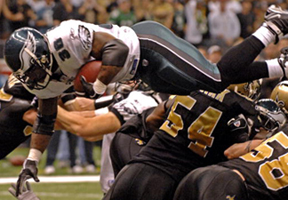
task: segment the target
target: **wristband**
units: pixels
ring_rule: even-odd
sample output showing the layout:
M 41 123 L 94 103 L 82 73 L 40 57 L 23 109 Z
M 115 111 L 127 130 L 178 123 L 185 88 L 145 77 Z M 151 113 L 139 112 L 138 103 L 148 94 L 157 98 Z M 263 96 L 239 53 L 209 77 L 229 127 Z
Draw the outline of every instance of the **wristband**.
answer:
M 98 94 L 102 94 L 106 91 L 107 85 L 106 85 L 103 83 L 98 79 L 93 83 L 93 88 L 96 93 Z
M 104 107 L 104 108 L 97 109 L 93 112 L 95 112 L 95 116 L 102 115 L 103 114 L 107 114 L 109 111 L 108 107 Z
M 29 154 L 27 158 L 27 159 L 35 161 L 36 161 L 38 164 L 40 160 L 42 155 L 42 152 L 37 149 L 31 148 L 29 152 Z

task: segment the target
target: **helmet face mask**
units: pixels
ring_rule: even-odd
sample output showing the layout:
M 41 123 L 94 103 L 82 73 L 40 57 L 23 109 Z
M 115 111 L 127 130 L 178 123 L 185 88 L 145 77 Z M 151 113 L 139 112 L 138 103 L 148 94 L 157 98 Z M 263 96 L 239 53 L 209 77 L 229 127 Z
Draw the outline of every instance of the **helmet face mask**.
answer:
M 24 27 L 13 32 L 13 33 L 6 42 L 5 47 L 5 59 L 8 65 L 12 70 L 14 76 L 18 79 L 30 89 L 33 90 L 33 89 L 40 90 L 46 88 L 50 81 L 51 80 L 52 72 L 51 73 L 53 59 L 52 58 L 47 41 L 44 35 L 43 35 L 35 29 Z
M 286 122 L 286 117 L 282 110 L 279 107 L 276 102 L 271 99 L 260 99 L 260 100 L 256 102 L 255 108 L 259 113 L 259 119 L 261 123 L 263 128 L 268 131 L 273 131 L 283 126 Z

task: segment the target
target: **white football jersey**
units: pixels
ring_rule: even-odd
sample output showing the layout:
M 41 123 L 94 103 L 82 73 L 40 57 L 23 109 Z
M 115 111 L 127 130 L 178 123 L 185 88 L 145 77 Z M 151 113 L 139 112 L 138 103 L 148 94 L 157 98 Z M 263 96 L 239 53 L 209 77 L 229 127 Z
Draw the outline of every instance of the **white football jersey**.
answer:
M 110 26 L 101 26 L 84 22 L 77 20 L 68 20 L 62 22 L 60 25 L 49 31 L 46 34 L 49 44 L 50 51 L 52 52 L 60 68 L 55 72 L 61 74 L 60 81 L 52 80 L 44 90 L 31 90 L 27 89 L 38 97 L 43 99 L 56 97 L 61 94 L 67 89 L 72 86 L 74 79 L 82 65 L 91 60 L 95 59 L 90 54 L 92 49 L 93 31 L 98 32 L 104 32 L 112 35 L 116 38 L 122 40 L 129 48 L 129 55 L 127 56 L 125 64 L 119 73 L 114 78 L 111 82 L 117 82 L 131 79 L 135 75 L 139 61 L 140 53 L 139 41 L 134 31 L 129 27 L 120 27 L 116 25 Z

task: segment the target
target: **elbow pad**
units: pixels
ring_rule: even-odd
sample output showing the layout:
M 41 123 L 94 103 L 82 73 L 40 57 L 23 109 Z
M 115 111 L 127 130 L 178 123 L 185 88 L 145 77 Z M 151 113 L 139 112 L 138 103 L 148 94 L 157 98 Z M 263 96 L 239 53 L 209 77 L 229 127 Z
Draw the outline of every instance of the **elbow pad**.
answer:
M 101 50 L 102 56 L 102 65 L 115 66 L 119 67 L 123 67 L 126 61 L 127 55 L 128 57 L 129 50 L 128 46 L 118 39 L 114 39 L 106 43 Z
M 46 135 L 52 135 L 54 132 L 54 125 L 56 118 L 57 113 L 56 113 L 52 115 L 42 115 L 38 113 L 36 121 L 33 126 L 33 133 L 41 134 Z

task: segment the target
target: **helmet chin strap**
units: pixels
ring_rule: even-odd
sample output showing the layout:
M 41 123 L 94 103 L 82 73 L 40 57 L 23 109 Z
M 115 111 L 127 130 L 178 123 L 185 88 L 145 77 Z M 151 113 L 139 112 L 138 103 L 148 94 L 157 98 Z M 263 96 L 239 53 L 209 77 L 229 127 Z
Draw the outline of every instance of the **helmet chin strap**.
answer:
M 45 70 L 45 72 L 51 76 L 52 76 L 52 72 L 45 67 L 42 67 L 43 66 L 42 65 L 35 55 L 35 54 L 31 52 L 28 48 L 24 48 L 24 52 L 25 51 L 37 62 L 39 66 L 43 68 L 41 69 Z

